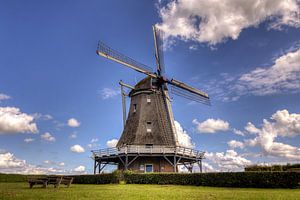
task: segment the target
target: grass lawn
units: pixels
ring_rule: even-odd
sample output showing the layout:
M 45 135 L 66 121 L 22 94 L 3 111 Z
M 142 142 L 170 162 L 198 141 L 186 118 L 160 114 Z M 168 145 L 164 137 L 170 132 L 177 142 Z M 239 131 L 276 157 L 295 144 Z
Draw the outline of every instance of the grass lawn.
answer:
M 300 189 L 259 189 L 225 188 L 206 187 L 190 186 L 160 185 L 133 185 L 129 184 L 125 185 L 112 184 L 104 185 L 84 185 L 74 184 L 69 188 L 62 187 L 58 189 L 54 189 L 52 185 L 45 189 L 40 187 L 40 185 L 36 186 L 32 189 L 29 189 L 28 183 L 0 183 L 0 199 L 69 199 L 132 199 L 136 200 L 145 199 L 153 199 L 157 200 L 164 199 L 168 200 L 175 199 L 203 199 L 207 200 L 214 199 L 257 199 L 262 200 L 266 199 L 271 200 L 282 199 L 286 199 L 290 200 L 295 199 L 300 199 Z

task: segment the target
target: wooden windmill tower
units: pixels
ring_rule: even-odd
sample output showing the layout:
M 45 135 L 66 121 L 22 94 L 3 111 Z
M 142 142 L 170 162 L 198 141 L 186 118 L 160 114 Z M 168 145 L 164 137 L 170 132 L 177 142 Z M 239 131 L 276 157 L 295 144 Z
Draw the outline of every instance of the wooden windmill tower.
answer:
M 94 173 L 99 172 L 108 164 L 117 164 L 120 170 L 132 170 L 138 172 L 176 172 L 178 165 L 185 165 L 189 171 L 192 171 L 192 165 L 197 162 L 202 170 L 201 163 L 204 153 L 199 151 L 179 146 L 178 140 L 175 128 L 174 121 L 169 94 L 168 85 L 172 86 L 172 93 L 200 103 L 209 104 L 209 95 L 175 79 L 169 79 L 165 76 L 165 72 L 163 54 L 163 32 L 153 25 L 154 42 L 155 46 L 156 71 L 152 73 L 151 68 L 132 59 L 114 50 L 99 41 L 97 54 L 112 60 L 146 75 L 147 76 L 133 87 L 120 82 L 122 90 L 122 95 L 124 95 L 123 86 L 130 88 L 131 90 L 128 95 L 131 99 L 127 120 L 124 99 L 123 97 L 123 109 L 124 129 L 116 147 L 107 149 L 96 150 L 92 151 L 94 160 Z

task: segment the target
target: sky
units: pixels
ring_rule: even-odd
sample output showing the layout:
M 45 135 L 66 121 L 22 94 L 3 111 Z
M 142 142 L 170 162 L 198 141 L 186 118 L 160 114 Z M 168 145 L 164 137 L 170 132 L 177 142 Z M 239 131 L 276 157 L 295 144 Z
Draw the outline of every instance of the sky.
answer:
M 177 132 L 181 145 L 205 151 L 204 171 L 242 171 L 244 166 L 256 164 L 283 164 L 300 162 L 300 0 L 269 0 L 213 1 L 197 0 L 160 1 L 119 0 L 103 1 L 57 0 L 49 1 L 25 0 L 0 1 L 0 173 L 92 173 L 93 165 L 91 150 L 102 148 L 113 147 L 122 133 L 122 112 L 119 79 L 133 86 L 145 76 L 121 65 L 98 56 L 95 52 L 99 40 L 130 57 L 155 69 L 154 45 L 151 25 L 155 25 L 165 32 L 165 56 L 166 76 L 175 78 L 208 93 L 211 99 L 211 106 L 195 103 L 172 94 L 172 104 Z

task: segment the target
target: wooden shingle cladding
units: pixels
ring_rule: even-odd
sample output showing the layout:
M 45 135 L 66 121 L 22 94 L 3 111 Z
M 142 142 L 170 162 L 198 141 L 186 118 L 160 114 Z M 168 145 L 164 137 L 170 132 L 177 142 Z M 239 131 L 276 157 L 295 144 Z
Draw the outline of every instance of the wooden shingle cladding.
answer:
M 153 145 L 176 146 L 176 140 L 174 131 L 173 120 L 173 116 L 169 114 L 171 112 L 168 100 L 161 88 L 157 87 L 156 80 L 150 77 L 146 77 L 145 79 L 141 80 L 129 94 L 131 100 L 129 112 L 124 130 L 121 137 L 116 147 L 120 147 L 128 145 Z M 149 129 L 151 125 L 151 132 Z

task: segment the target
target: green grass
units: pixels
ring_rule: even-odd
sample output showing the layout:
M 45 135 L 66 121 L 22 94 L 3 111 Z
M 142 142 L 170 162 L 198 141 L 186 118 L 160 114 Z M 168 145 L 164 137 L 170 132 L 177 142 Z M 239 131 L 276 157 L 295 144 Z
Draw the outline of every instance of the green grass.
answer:
M 300 199 L 300 189 L 268 189 L 224 188 L 192 186 L 164 185 L 145 185 L 123 184 L 93 185 L 84 185 L 74 184 L 69 188 L 62 187 L 56 190 L 52 185 L 46 189 L 36 186 L 32 189 L 29 189 L 28 183 L 0 183 L 0 199 L 69 199 L 131 199 L 135 200 L 146 199 L 153 199 L 157 200 L 164 199 L 170 200 L 175 199 L 195 199 L 199 200 L 202 199 L 206 200 L 217 199 L 240 199 L 238 200 L 249 199 L 271 200 L 284 199 L 292 200 Z

